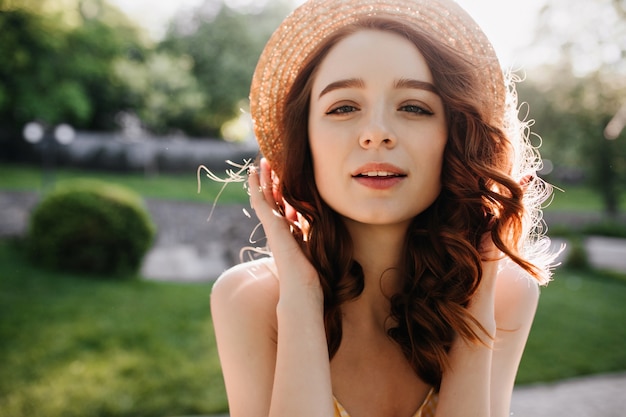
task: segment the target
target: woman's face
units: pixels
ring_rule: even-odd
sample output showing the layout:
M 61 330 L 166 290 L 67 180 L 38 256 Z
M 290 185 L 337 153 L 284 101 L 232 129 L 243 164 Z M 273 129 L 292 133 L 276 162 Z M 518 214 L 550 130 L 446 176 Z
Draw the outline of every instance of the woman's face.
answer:
M 313 83 L 309 119 L 309 138 L 312 155 L 316 185 L 323 200 L 346 219 L 361 223 L 380 225 L 405 224 L 432 204 L 440 192 L 440 176 L 447 131 L 443 104 L 433 85 L 432 76 L 424 58 L 412 43 L 396 34 L 374 30 L 363 30 L 348 36 L 334 46 L 318 67 Z

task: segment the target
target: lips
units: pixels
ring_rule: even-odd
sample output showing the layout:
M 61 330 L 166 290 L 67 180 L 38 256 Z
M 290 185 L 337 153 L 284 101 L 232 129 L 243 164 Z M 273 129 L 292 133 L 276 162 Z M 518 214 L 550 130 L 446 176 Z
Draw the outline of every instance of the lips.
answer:
M 404 177 L 407 175 L 405 171 L 398 167 L 392 164 L 386 163 L 368 163 L 355 170 L 352 174 L 353 177 Z
M 390 173 L 392 172 L 382 171 L 370 171 L 372 172 L 368 172 L 362 173 L 356 176 L 364 177 L 362 176 L 371 177 L 382 177 L 395 176 L 399 176 L 398 174 Z
M 407 173 L 398 167 L 387 163 L 368 163 L 353 172 L 352 176 L 358 183 L 371 189 L 379 190 L 383 190 L 391 188 L 403 181 L 407 177 Z

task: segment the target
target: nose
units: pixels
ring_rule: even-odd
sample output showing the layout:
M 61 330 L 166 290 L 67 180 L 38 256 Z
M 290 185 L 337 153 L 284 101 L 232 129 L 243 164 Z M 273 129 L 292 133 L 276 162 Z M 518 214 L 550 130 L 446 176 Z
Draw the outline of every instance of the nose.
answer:
M 389 122 L 386 118 L 383 111 L 373 112 L 369 117 L 364 118 L 364 124 L 359 135 L 359 144 L 363 149 L 376 148 L 383 146 L 387 148 L 391 148 L 395 146 L 396 142 L 396 138 L 392 130 Z

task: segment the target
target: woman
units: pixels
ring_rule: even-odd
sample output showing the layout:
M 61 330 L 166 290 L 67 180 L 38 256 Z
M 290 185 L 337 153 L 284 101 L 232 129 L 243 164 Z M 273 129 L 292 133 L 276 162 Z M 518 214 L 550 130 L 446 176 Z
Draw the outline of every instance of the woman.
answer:
M 534 174 L 540 160 L 526 139 L 524 125 L 517 120 L 513 90 L 506 83 L 491 45 L 469 16 L 450 0 L 311 0 L 296 10 L 273 34 L 258 63 L 251 89 L 251 111 L 264 160 L 249 175 L 250 202 L 263 226 L 272 256 L 241 264 L 224 273 L 213 287 L 211 303 L 216 335 L 232 417 L 268 416 L 422 416 L 508 416 L 513 383 L 538 302 L 538 284 L 548 282 L 550 257 L 545 253 L 545 242 L 536 236 L 539 205 L 548 190 Z

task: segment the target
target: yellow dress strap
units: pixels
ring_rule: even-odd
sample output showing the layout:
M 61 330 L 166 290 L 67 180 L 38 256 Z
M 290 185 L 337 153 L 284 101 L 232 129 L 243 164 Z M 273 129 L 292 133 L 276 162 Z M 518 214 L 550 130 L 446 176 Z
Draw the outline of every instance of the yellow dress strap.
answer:
M 438 401 L 438 395 L 433 388 L 431 389 L 424 401 L 413 417 L 434 417 L 436 408 Z M 335 410 L 334 417 L 351 417 L 348 413 L 335 397 L 333 397 Z
M 438 401 L 438 393 L 435 392 L 434 388 L 432 388 L 423 403 L 414 416 L 415 417 L 434 417 L 435 415 L 436 408 Z
M 346 410 L 343 407 L 338 401 L 337 399 L 333 397 L 334 403 L 335 412 L 334 413 L 334 417 L 350 417 Z

